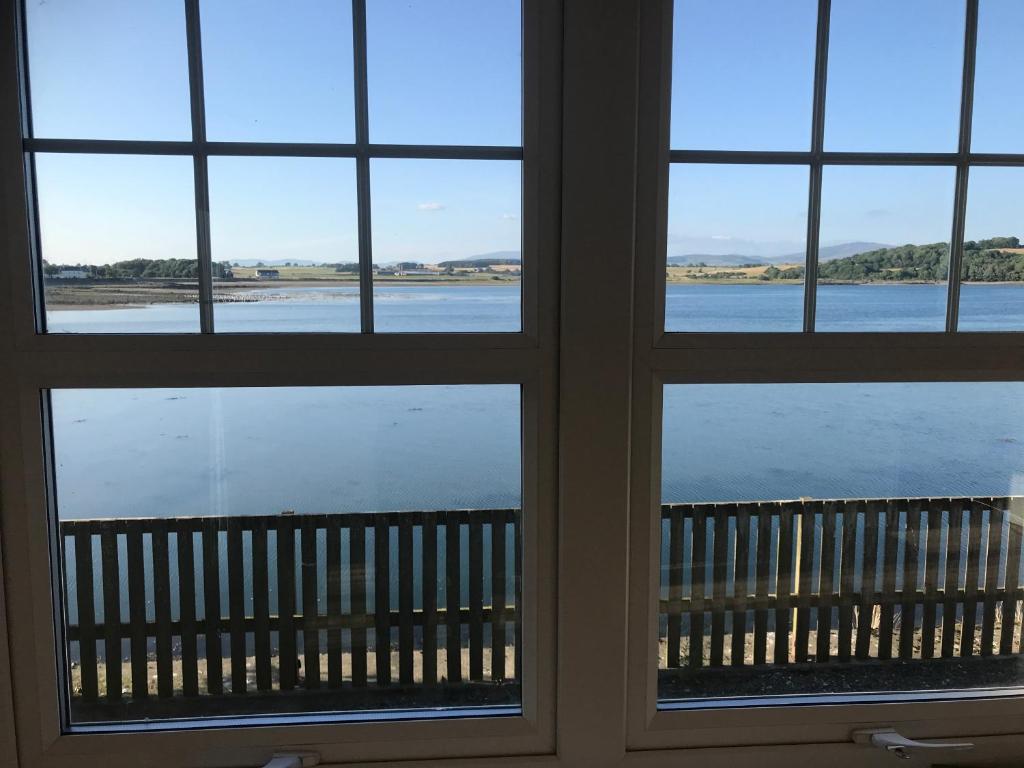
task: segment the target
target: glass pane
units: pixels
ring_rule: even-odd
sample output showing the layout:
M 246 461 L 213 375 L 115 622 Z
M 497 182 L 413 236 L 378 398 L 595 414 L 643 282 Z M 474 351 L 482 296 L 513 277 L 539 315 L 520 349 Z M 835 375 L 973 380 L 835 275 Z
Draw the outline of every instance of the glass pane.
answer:
M 808 168 L 792 166 L 686 165 L 673 164 L 670 170 L 665 331 L 800 331 L 802 327 L 808 184 Z
M 822 196 L 816 330 L 821 331 L 943 331 L 947 297 L 948 241 L 951 230 L 955 174 L 953 167 L 836 166 L 824 168 Z
M 222 332 L 356 332 L 360 331 L 355 161 L 347 158 L 211 157 L 209 161 L 212 254 L 218 277 L 214 282 L 215 330 Z
M 1024 383 L 912 383 L 666 386 L 664 400 L 661 531 L 659 697 L 663 705 L 716 705 L 722 698 L 755 699 L 760 703 L 827 702 L 826 694 L 871 699 L 878 695 L 909 693 L 1019 692 L 1021 686 L 1020 595 L 1024 517 Z M 1004 601 L 1002 588 L 1015 597 Z
M 518 710 L 520 700 L 520 574 L 521 428 L 519 385 L 101 390 L 62 390 L 51 392 L 59 530 L 64 564 L 71 720 L 74 725 L 310 712 L 346 714 L 399 709 L 424 713 L 450 707 Z
M 33 133 L 38 138 L 187 140 L 191 138 L 187 52 L 184 4 L 179 0 L 151 0 L 142 4 L 133 0 L 54 0 L 25 3 L 31 90 Z
M 350 4 L 333 0 L 307 0 L 285 3 L 263 0 L 239 4 L 215 1 L 202 3 L 203 58 L 207 131 L 210 140 L 350 143 L 355 139 L 353 82 L 352 13 Z
M 1020 84 L 1024 79 L 1024 66 L 1018 54 L 1020 41 L 1024 35 L 1024 6 L 1017 0 L 980 0 L 979 13 L 971 145 L 974 152 L 1023 152 L 1024 148 L 1020 127 L 1024 120 L 1024 102 L 1019 98 Z
M 671 148 L 679 149 L 762 150 L 807 150 L 810 145 L 817 7 L 815 0 L 735 0 L 713 3 L 702 0 L 676 0 L 674 14 L 672 90 Z
M 394 143 L 468 145 L 521 145 L 522 40 L 520 0 L 490 0 L 484 4 L 475 0 L 370 0 L 367 4 L 368 77 L 371 140 L 378 143 Z
M 959 113 L 962 77 L 965 3 L 961 0 L 834 0 L 831 11 L 824 146 L 830 150 L 865 151 L 952 152 L 958 147 Z
M 968 331 L 1003 330 L 1024 330 L 1024 250 L 1021 246 L 1022 226 L 1024 219 L 1024 168 L 975 167 L 970 170 L 962 272 L 959 321 L 958 329 Z
M 517 331 L 521 330 L 521 165 L 520 161 L 377 160 L 371 161 L 372 186 L 375 330 L 380 331 L 454 332 Z
M 38 154 L 35 158 L 47 331 L 52 332 L 103 333 L 169 333 L 198 332 L 199 326 L 193 163 L 191 158 L 168 156 Z

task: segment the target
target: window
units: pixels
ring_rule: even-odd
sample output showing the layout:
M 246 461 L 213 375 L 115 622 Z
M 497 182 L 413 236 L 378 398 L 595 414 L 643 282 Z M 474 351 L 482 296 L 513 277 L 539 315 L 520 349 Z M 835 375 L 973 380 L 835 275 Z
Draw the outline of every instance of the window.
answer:
M 301 740 L 328 761 L 370 760 L 545 752 L 553 742 L 553 590 L 553 492 L 556 251 L 550 206 L 557 179 L 557 38 L 551 36 L 552 11 L 515 0 L 484 14 L 477 3 L 308 0 L 294 4 L 161 0 L 154 3 L 17 3 L 11 12 L 23 39 L 2 54 L 20 86 L 3 96 L 18 141 L 5 144 L 5 195 L 25 218 L 3 254 L 4 285 L 21 287 L 2 316 L 7 339 L 19 338 L 3 390 L 24 442 L 4 460 L 4 495 L 23 489 L 4 521 L 4 572 L 24 572 L 33 602 L 15 601 L 12 635 L 38 638 L 15 667 L 26 692 L 15 705 L 41 734 L 23 758 L 44 766 L 95 752 L 175 766 L 191 758 L 259 762 Z

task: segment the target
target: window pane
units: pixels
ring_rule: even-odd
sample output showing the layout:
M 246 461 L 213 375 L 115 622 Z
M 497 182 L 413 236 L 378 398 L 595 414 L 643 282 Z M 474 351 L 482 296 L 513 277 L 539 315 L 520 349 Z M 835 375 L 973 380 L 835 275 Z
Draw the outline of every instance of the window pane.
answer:
M 347 714 L 385 709 L 428 710 L 455 707 L 519 707 L 519 541 L 521 496 L 520 398 L 518 385 L 477 386 L 95 390 L 62 390 L 51 392 L 58 511 L 65 583 L 71 720 L 74 724 L 312 712 Z M 121 622 L 131 627 L 130 637 L 120 637 Z
M 829 150 L 940 152 L 956 150 L 958 143 L 959 111 L 963 63 L 964 1 L 958 0 L 834 0 L 831 12 L 824 146 Z
M 817 3 L 813 0 L 735 0 L 713 3 L 702 0 L 675 0 L 673 44 L 671 147 L 679 149 L 763 150 L 804 150 L 809 149 L 816 32 Z
M 762 705 L 800 694 L 962 693 L 1020 686 L 1019 599 L 1024 512 L 1019 495 L 1024 489 L 1024 383 L 674 385 L 665 387 L 662 473 L 659 696 L 663 704 L 707 705 L 722 697 L 756 698 Z M 1017 597 L 1002 601 L 1003 587 Z
M 372 160 L 373 241 L 375 329 L 379 331 L 515 332 L 521 330 L 521 163 L 517 161 L 379 160 Z
M 141 4 L 132 0 L 55 0 L 25 3 L 30 74 L 33 132 L 36 137 L 91 139 L 143 139 L 186 140 L 191 138 L 187 53 L 184 6 L 180 0 L 153 0 Z
M 1024 168 L 975 167 L 970 170 L 960 302 L 959 330 L 974 331 L 1024 329 L 1024 250 L 1021 246 L 1021 223 L 1024 218 Z
M 798 331 L 802 329 L 808 175 L 806 167 L 787 166 L 691 165 L 673 164 L 670 169 L 666 303 L 666 331 Z
M 974 152 L 1023 152 L 1024 148 L 1020 127 L 1024 120 L 1024 102 L 1019 98 L 1020 84 L 1024 78 L 1024 66 L 1018 54 L 1020 41 L 1024 35 L 1024 6 L 1016 0 L 980 0 L 979 13 L 971 145 Z
M 942 331 L 945 326 L 945 311 L 947 296 L 948 240 L 951 229 L 955 174 L 953 168 L 937 167 L 836 166 L 824 168 L 822 198 L 816 329 L 820 331 Z
M 202 3 L 203 58 L 207 131 L 210 140 L 314 142 L 354 142 L 352 15 L 350 3 L 331 0 L 304 0 L 288 3 L 261 0 L 240 4 L 215 1 Z
M 219 277 L 214 283 L 215 329 L 224 332 L 269 332 L 332 331 L 355 332 L 360 331 L 355 161 L 347 158 L 211 157 L 209 163 L 212 254 Z
M 48 332 L 113 333 L 198 332 L 199 326 L 193 167 L 192 158 L 166 156 L 39 154 L 35 158 L 47 328 Z
M 521 145 L 522 37 L 520 0 L 494 0 L 484 3 L 473 0 L 370 0 L 367 4 L 367 30 L 370 124 L 371 140 L 378 143 Z

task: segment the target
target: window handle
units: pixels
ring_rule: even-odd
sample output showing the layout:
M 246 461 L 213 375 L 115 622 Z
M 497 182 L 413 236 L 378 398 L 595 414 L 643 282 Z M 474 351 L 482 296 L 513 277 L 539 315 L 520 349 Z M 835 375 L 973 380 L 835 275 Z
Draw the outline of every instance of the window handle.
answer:
M 941 749 L 948 750 L 968 750 L 974 747 L 974 743 L 962 742 L 925 742 L 913 740 L 901 735 L 893 728 L 872 729 L 858 730 L 852 733 L 852 739 L 855 743 L 867 745 L 882 749 L 902 759 L 910 759 L 911 755 L 908 750 L 916 750 L 920 749 L 929 750 Z
M 286 753 L 274 753 L 271 758 L 262 768 L 311 768 L 319 764 L 320 760 L 319 754 L 314 752 L 290 752 Z

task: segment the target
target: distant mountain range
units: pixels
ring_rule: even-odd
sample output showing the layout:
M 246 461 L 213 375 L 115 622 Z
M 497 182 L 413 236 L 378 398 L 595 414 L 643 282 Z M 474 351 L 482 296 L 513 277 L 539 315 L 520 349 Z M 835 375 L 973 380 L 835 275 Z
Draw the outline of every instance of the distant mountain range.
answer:
M 668 257 L 668 264 L 676 266 L 701 263 L 714 266 L 737 266 L 747 264 L 758 265 L 804 263 L 805 255 L 802 251 L 778 256 L 758 256 L 739 254 L 716 255 L 706 254 L 687 254 Z M 819 262 L 826 262 L 889 247 L 885 244 L 872 242 L 850 242 L 819 248 Z

